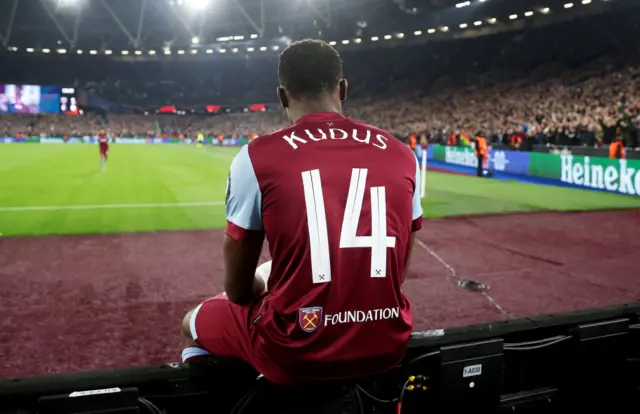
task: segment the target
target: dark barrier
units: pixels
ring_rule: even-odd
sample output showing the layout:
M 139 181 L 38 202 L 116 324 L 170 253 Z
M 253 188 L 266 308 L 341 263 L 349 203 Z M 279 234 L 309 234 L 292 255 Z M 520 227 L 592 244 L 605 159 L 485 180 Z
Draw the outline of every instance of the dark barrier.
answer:
M 276 387 L 256 378 L 250 368 L 236 361 L 214 360 L 197 365 L 169 364 L 161 366 L 16 379 L 0 380 L 0 413 L 15 412 L 66 413 L 75 412 L 126 413 L 260 413 L 297 412 L 416 413 L 463 412 L 488 413 L 577 413 L 584 412 L 637 413 L 640 405 L 640 301 L 625 305 L 553 315 L 547 315 L 415 334 L 407 355 L 401 366 L 391 372 L 351 383 L 312 384 L 293 389 Z

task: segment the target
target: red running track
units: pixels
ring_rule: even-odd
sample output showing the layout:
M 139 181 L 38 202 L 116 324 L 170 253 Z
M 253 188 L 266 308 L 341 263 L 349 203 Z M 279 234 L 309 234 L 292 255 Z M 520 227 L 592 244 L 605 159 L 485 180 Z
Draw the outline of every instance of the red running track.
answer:
M 182 316 L 198 302 L 222 290 L 222 266 L 220 258 L 221 231 L 187 231 L 151 233 L 0 238 L 0 378 L 164 363 L 179 359 L 179 326 Z M 640 249 L 640 211 L 577 213 L 538 213 L 450 218 L 426 221 L 417 243 L 404 289 L 414 305 L 416 330 L 443 328 L 546 313 L 553 313 L 640 300 L 640 267 L 637 262 Z M 467 291 L 456 286 L 458 277 L 475 279 L 491 286 L 486 294 Z

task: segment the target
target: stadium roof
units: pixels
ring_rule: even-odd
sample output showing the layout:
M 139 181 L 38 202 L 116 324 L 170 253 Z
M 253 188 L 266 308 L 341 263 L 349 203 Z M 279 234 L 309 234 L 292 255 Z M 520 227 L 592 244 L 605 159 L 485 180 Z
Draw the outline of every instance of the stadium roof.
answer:
M 35 53 L 113 54 L 122 58 L 127 57 L 156 55 L 212 53 L 223 50 L 253 52 L 278 50 L 293 40 L 307 37 L 322 38 L 342 47 L 360 47 L 437 38 L 450 38 L 476 36 L 498 30 L 516 29 L 551 21 L 600 12 L 614 4 L 632 3 L 625 0 L 510 0 L 200 0 L 3 0 L 0 4 L 0 40 L 4 51 Z

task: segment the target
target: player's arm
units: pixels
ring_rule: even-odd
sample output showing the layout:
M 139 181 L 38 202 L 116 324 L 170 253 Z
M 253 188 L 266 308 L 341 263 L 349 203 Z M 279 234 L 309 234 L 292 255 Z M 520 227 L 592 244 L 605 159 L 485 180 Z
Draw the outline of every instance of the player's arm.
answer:
M 408 270 L 417 232 L 422 228 L 423 222 L 422 218 L 423 214 L 420 195 L 421 183 L 421 174 L 417 157 L 414 157 L 416 165 L 415 182 L 412 205 L 412 224 L 411 233 L 409 241 L 409 249 L 405 271 L 405 276 Z
M 264 238 L 262 219 L 262 197 L 256 176 L 248 152 L 246 144 L 234 159 L 231 166 L 227 184 L 226 207 L 227 226 L 225 232 L 223 243 L 223 250 L 225 274 L 224 287 L 229 300 L 235 303 L 244 305 L 249 303 L 264 291 L 265 287 L 261 279 L 255 277 L 256 269 L 262 249 Z

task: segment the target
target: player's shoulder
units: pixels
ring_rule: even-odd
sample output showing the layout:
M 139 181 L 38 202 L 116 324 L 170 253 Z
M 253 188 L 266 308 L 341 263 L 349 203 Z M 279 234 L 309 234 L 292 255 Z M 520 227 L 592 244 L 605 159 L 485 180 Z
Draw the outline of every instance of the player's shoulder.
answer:
M 296 125 L 291 125 L 281 128 L 267 134 L 260 135 L 250 141 L 248 145 L 250 149 L 259 148 L 266 146 L 273 142 L 270 138 L 276 136 L 286 135 L 286 134 L 295 129 Z

